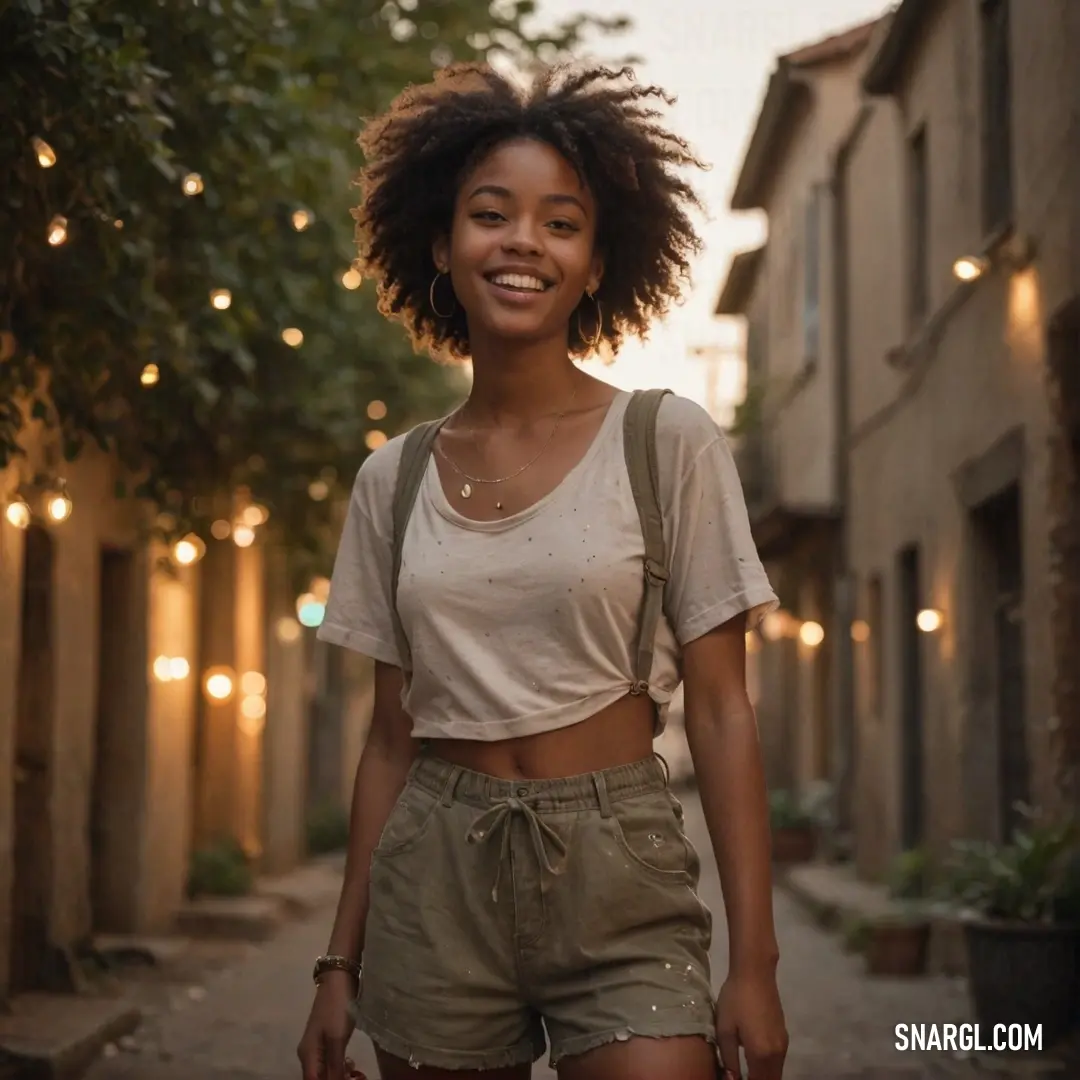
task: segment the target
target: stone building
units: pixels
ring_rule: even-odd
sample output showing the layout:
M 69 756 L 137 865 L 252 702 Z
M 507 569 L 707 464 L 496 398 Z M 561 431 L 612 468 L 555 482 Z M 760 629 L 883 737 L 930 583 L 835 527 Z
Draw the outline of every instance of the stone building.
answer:
M 734 211 L 763 211 L 769 221 L 766 245 L 735 257 L 715 309 L 718 315 L 743 317 L 746 325 L 747 399 L 736 427 L 739 465 L 756 542 L 782 602 L 782 611 L 767 619 L 758 655 L 759 717 L 770 784 L 806 793 L 814 782 L 837 782 L 840 770 L 835 669 L 846 655 L 837 607 L 842 535 L 842 476 L 838 466 L 842 416 L 835 322 L 836 305 L 831 238 L 834 216 L 831 176 L 833 156 L 859 111 L 862 62 L 880 29 L 877 19 L 780 56 L 772 76 L 730 200 Z
M 904 0 L 877 25 L 857 62 L 858 76 L 844 129 L 826 151 L 830 217 L 823 257 L 829 300 L 822 307 L 836 410 L 818 409 L 803 445 L 833 445 L 837 467 L 830 505 L 842 522 L 831 560 L 833 620 L 823 626 L 842 659 L 828 668 L 836 778 L 845 792 L 860 873 L 877 878 L 900 850 L 923 846 L 940 854 L 955 836 L 1005 837 L 1016 822 L 1018 801 L 1052 808 L 1080 800 L 1080 676 L 1080 247 L 1080 67 L 1080 8 L 1069 0 Z M 786 290 L 760 275 L 770 262 L 777 234 L 768 201 L 760 200 L 771 219 L 765 252 L 736 259 L 720 313 L 745 312 L 749 317 L 748 369 L 781 367 L 776 338 L 755 344 L 754 312 L 789 303 Z M 776 459 L 777 430 L 765 409 L 764 443 Z M 763 295 L 746 290 L 747 266 Z M 751 492 L 761 487 L 750 467 L 744 475 Z M 788 159 L 774 151 L 774 170 Z M 743 435 L 744 454 L 756 440 Z
M 210 542 L 202 560 L 186 560 L 147 541 L 144 514 L 136 503 L 115 498 L 117 471 L 111 458 L 89 449 L 75 463 L 62 463 L 50 433 L 33 424 L 25 432 L 26 457 L 0 474 L 0 1000 L 27 990 L 70 990 L 77 984 L 75 960 L 97 933 L 164 933 L 172 929 L 185 897 L 190 857 L 195 846 L 225 834 L 241 841 L 266 872 L 286 870 L 303 857 L 309 657 L 280 566 L 257 534 Z

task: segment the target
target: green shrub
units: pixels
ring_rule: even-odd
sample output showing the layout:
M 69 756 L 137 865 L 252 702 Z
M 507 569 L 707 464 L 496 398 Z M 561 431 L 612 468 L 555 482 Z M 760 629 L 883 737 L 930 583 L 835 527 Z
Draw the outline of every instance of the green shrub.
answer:
M 792 792 L 784 789 L 779 789 L 771 792 L 769 796 L 770 826 L 775 830 L 780 829 L 803 828 L 813 826 L 815 822 L 813 816 L 809 813 Z
M 193 898 L 201 895 L 220 896 L 240 896 L 249 894 L 253 885 L 253 872 L 249 858 L 238 841 L 233 838 L 225 838 L 209 844 L 193 852 L 189 868 L 188 895 Z
M 337 802 L 325 802 L 310 810 L 307 822 L 307 850 L 310 855 L 315 855 L 339 852 L 346 848 L 349 835 L 349 817 L 347 811 Z
M 930 887 L 930 867 L 928 854 L 924 848 L 915 848 L 903 852 L 894 859 L 888 875 L 887 885 L 890 896 L 898 900 L 914 900 L 927 898 Z

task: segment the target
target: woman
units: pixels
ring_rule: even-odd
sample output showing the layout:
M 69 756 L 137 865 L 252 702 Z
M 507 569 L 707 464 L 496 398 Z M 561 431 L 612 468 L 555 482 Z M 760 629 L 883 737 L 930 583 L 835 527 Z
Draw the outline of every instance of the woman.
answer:
M 652 673 L 635 682 L 636 642 L 645 592 L 642 530 L 624 456 L 622 425 L 630 396 L 585 374 L 573 360 L 645 329 L 676 298 L 698 240 L 689 216 L 695 196 L 676 170 L 697 163 L 685 144 L 660 126 L 652 101 L 660 91 L 635 86 L 626 71 L 547 72 L 528 94 L 475 64 L 448 69 L 431 85 L 409 89 L 364 134 L 363 204 L 357 214 L 362 266 L 378 283 L 382 308 L 435 355 L 471 359 L 474 377 L 469 399 L 439 426 L 396 557 L 393 507 L 404 436 L 373 452 L 357 475 L 320 637 L 375 659 L 375 713 L 356 779 L 345 881 L 326 957 L 317 962 L 315 1003 L 298 1051 L 305 1080 L 339 1080 L 353 1013 L 374 1042 L 384 1080 L 466 1077 L 524 1080 L 547 1045 L 561 1080 L 712 1079 L 718 1064 L 741 1076 L 740 1045 L 752 1080 L 779 1080 L 788 1041 L 777 986 L 766 801 L 755 719 L 744 684 L 744 631 L 776 602 L 751 540 L 739 481 L 723 434 L 698 405 L 670 394 L 656 416 L 655 451 L 667 576 L 658 628 L 645 644 Z M 694 892 L 700 866 L 652 744 L 682 678 L 686 728 L 724 893 L 730 944 L 730 970 L 715 1000 L 710 980 L 711 917 Z

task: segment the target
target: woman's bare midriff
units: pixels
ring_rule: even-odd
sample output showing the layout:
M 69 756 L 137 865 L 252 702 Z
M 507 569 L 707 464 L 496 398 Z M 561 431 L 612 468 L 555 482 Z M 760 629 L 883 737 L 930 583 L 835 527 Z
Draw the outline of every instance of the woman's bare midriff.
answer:
M 483 742 L 467 740 L 432 740 L 429 751 L 450 762 L 475 771 L 505 779 L 543 780 L 592 772 L 645 759 L 653 754 L 655 705 L 647 695 L 628 695 L 578 724 L 553 731 L 496 742 Z

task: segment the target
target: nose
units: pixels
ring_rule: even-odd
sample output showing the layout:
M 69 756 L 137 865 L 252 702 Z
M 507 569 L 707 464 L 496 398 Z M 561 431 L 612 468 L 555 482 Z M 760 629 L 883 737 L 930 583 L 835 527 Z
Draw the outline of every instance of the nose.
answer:
M 514 221 L 511 228 L 504 234 L 503 249 L 509 253 L 532 255 L 539 254 L 541 250 L 541 243 L 539 237 L 539 231 L 531 218 L 523 215 Z

